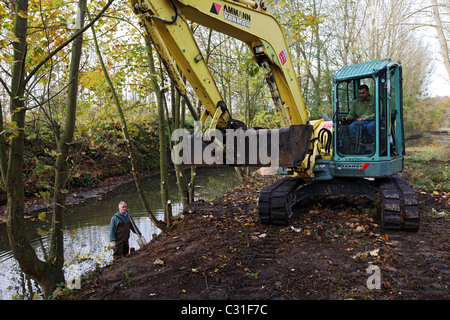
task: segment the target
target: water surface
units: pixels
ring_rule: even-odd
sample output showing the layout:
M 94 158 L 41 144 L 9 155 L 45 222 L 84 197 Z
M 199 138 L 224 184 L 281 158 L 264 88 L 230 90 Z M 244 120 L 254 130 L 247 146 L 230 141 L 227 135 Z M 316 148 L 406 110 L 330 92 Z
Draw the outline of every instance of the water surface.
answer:
M 78 272 L 85 273 L 96 268 L 97 263 L 102 267 L 112 261 L 112 250 L 108 249 L 109 243 L 109 226 L 111 218 L 117 211 L 119 201 L 126 201 L 128 209 L 145 238 L 149 241 L 154 233 L 159 234 L 160 230 L 153 225 L 143 207 L 133 182 L 121 187 L 120 192 L 111 198 L 74 207 L 67 210 L 64 220 L 65 273 L 66 279 Z M 40 288 L 20 270 L 18 264 L 12 255 L 6 233 L 6 225 L 2 224 L 0 228 L 0 299 L 5 300 L 15 297 L 29 299 L 36 295 L 42 297 Z M 197 168 L 196 199 L 212 200 L 221 196 L 239 184 L 234 168 Z M 44 234 L 48 229 L 48 223 L 27 221 L 30 239 L 39 257 L 43 259 L 49 249 L 50 235 Z M 143 181 L 143 185 L 149 205 L 159 220 L 163 220 L 163 211 L 160 198 L 160 183 L 159 176 Z M 173 173 L 169 175 L 169 192 L 171 196 L 173 215 L 178 214 L 182 209 L 178 194 L 175 177 Z M 130 237 L 130 246 L 139 249 L 136 236 L 132 233 Z M 36 232 L 39 228 L 43 232 Z

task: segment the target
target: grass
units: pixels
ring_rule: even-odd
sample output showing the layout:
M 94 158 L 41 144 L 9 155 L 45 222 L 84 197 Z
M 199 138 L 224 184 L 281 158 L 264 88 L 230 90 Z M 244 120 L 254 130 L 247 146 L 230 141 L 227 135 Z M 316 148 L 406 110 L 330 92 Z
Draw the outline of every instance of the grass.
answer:
M 412 186 L 418 189 L 431 192 L 435 191 L 450 192 L 449 173 L 450 152 L 448 146 L 444 145 L 430 145 L 423 147 L 417 147 L 409 148 L 407 156 L 405 158 L 405 169 L 411 180 Z

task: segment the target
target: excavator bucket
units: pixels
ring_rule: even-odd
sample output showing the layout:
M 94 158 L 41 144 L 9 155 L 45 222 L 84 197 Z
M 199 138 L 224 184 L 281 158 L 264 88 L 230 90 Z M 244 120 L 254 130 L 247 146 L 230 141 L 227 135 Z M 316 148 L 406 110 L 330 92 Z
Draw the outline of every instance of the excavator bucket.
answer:
M 312 135 L 313 131 L 313 126 L 309 125 L 292 125 L 288 128 L 280 129 L 280 136 L 279 159 L 280 167 L 288 167 L 290 168 L 298 166 L 302 163 L 309 149 Z
M 186 165 L 194 165 L 199 166 L 206 165 L 210 166 L 219 165 L 242 166 L 273 167 L 295 167 L 300 165 L 305 157 L 308 151 L 313 130 L 312 125 L 293 125 L 288 128 L 276 129 L 249 129 L 245 130 L 241 129 L 235 130 L 231 129 L 207 131 L 202 135 L 198 134 L 188 134 L 184 136 L 183 141 L 174 147 L 172 154 L 172 160 L 176 163 L 182 163 Z

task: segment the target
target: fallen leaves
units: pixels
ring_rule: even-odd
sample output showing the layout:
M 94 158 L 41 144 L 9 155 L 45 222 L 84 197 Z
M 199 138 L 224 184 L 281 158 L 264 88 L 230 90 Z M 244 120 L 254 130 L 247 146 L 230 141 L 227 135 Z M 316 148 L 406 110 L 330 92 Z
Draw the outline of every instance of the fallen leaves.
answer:
M 256 279 L 258 279 L 259 275 L 261 271 L 262 270 L 259 270 L 255 272 L 249 272 L 251 271 L 247 268 L 246 267 L 246 271 L 250 271 L 248 272 L 247 272 L 245 276 L 248 277 Z
M 364 261 L 371 264 L 379 264 L 384 262 L 380 254 L 380 248 L 376 248 L 376 249 L 371 250 L 358 253 L 352 256 L 353 259 L 357 261 Z
M 250 237 L 251 240 L 259 240 L 266 237 L 268 235 L 265 233 L 254 232 L 252 233 L 251 233 L 249 237 Z
M 432 208 L 431 211 L 432 217 L 437 219 L 441 218 L 445 218 L 446 217 L 448 213 L 444 210 L 439 212 L 434 208 Z
M 365 252 L 361 252 L 356 254 L 351 257 L 356 260 L 362 259 L 366 259 L 369 255 L 369 252 L 367 251 Z
M 158 258 L 152 263 L 155 265 L 164 266 L 164 261 L 159 258 Z

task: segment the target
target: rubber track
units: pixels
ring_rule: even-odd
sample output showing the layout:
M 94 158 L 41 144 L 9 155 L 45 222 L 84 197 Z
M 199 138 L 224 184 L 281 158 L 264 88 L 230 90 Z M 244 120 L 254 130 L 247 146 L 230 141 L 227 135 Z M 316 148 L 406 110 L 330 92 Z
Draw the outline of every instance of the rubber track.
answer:
M 296 189 L 299 185 L 303 183 L 303 179 L 292 177 L 287 177 L 278 181 L 261 192 L 259 199 L 259 214 L 260 220 L 263 224 L 286 225 L 290 223 L 293 218 L 293 214 L 289 204 L 289 194 Z
M 389 230 L 401 230 L 415 232 L 419 229 L 420 221 L 417 195 L 407 182 L 400 175 L 396 174 L 388 180 L 379 186 L 382 203 L 381 217 L 384 229 Z
M 419 229 L 420 224 L 419 211 L 417 197 L 414 191 L 404 179 L 400 175 L 396 174 L 383 182 L 371 184 L 373 189 L 378 190 L 381 200 L 381 215 L 382 225 L 385 230 L 401 230 L 415 232 Z M 287 177 L 278 181 L 261 192 L 259 199 L 259 213 L 260 221 L 265 224 L 286 225 L 290 223 L 294 216 L 292 210 L 293 201 L 302 201 L 309 194 L 300 192 L 302 188 L 296 192 L 294 192 L 300 185 L 304 183 L 304 180 L 292 177 Z M 357 183 L 354 188 L 358 188 Z M 290 197 L 291 193 L 294 198 Z

